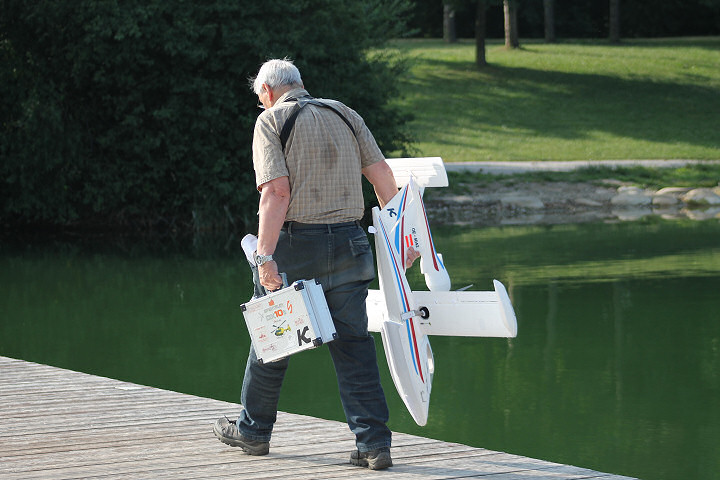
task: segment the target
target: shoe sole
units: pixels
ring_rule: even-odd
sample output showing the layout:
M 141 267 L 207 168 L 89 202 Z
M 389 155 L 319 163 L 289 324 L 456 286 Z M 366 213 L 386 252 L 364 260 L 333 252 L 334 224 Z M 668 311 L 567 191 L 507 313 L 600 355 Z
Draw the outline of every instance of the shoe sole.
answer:
M 240 440 L 223 436 L 222 432 L 218 431 L 215 425 L 213 431 L 217 438 L 223 443 L 233 447 L 239 447 L 246 453 L 253 456 L 261 456 L 269 454 L 269 445 L 264 445 L 257 447 L 250 446 Z

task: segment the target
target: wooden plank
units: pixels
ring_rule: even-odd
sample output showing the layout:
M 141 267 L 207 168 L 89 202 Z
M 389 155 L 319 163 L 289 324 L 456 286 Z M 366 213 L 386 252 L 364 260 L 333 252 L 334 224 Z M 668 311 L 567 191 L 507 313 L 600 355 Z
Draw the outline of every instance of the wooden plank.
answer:
M 400 433 L 393 433 L 393 467 L 387 471 L 375 472 L 351 466 L 348 461 L 350 451 L 354 450 L 354 439 L 344 423 L 280 412 L 271 444 L 271 453 L 264 457 L 253 457 L 217 441 L 212 433 L 212 423 L 223 414 L 231 418 L 239 413 L 240 405 L 138 385 L 8 358 L 0 358 L 0 479 L 149 479 L 279 479 L 290 478 L 347 479 L 357 477 L 426 480 L 481 478 L 492 480 L 558 480 L 588 478 L 615 480 L 627 478 L 575 467 Z

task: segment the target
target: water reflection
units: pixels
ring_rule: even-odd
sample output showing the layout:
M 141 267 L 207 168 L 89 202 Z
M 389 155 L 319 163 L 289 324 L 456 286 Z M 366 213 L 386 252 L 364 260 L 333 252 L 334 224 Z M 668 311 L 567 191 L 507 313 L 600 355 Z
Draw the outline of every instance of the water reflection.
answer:
M 481 229 L 438 229 L 433 233 L 439 251 L 443 252 L 455 289 L 472 283 L 475 289 L 490 289 L 492 277 L 506 284 L 518 314 L 519 336 L 515 339 L 432 338 L 436 369 L 429 424 L 417 428 L 394 390 L 381 350 L 379 360 L 391 411 L 392 429 L 642 478 L 669 479 L 720 478 L 720 338 L 720 225 L 715 221 L 686 223 L 655 221 L 647 223 L 509 227 Z M 3 242 L 0 263 L 0 354 L 223 400 L 238 401 L 241 377 L 249 342 L 238 306 L 250 296 L 250 279 L 237 239 L 196 238 L 194 243 L 143 243 L 132 240 L 75 242 Z M 333 369 L 326 351 L 320 349 L 295 356 L 287 377 L 280 406 L 283 410 L 342 420 Z M 423 284 L 420 272 L 412 272 L 409 279 L 415 288 Z

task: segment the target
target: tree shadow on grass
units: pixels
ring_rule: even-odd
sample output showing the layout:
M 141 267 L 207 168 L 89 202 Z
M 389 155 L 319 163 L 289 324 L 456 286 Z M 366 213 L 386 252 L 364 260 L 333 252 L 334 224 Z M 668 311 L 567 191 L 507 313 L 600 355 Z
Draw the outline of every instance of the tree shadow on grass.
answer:
M 637 78 L 623 78 L 600 74 L 582 74 L 539 70 L 519 67 L 491 66 L 480 71 L 471 66 L 459 67 L 457 62 L 424 59 L 428 73 L 424 78 L 413 78 L 412 92 L 422 92 L 408 100 L 408 107 L 415 112 L 429 107 L 433 113 L 430 123 L 423 128 L 452 136 L 454 130 L 465 128 L 516 135 L 519 130 L 530 136 L 541 136 L 569 140 L 583 139 L 599 133 L 645 141 L 670 144 L 685 144 L 720 149 L 720 131 L 717 127 L 717 114 L 720 110 L 720 87 L 657 81 L 642 77 L 640 71 Z M 478 81 L 482 87 L 471 84 Z M 437 85 L 442 85 L 441 91 L 437 91 Z

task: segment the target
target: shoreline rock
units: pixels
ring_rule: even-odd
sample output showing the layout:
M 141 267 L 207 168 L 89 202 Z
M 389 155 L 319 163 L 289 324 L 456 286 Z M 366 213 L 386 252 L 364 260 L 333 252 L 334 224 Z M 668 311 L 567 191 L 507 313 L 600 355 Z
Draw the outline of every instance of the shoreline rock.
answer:
M 716 189 L 704 188 L 696 188 L 698 189 L 693 189 L 682 195 L 681 200 L 689 206 L 709 206 L 720 205 L 720 196 L 714 190 Z
M 720 219 L 720 186 L 715 188 L 665 187 L 655 191 L 627 185 L 609 178 L 599 185 L 592 183 L 558 182 L 519 182 L 511 184 L 496 182 L 481 186 L 469 184 L 461 186 L 469 191 L 459 195 L 443 191 L 447 189 L 426 189 L 425 204 L 428 216 L 434 224 L 491 226 L 496 225 L 540 224 L 554 224 L 608 221 L 634 221 L 651 216 L 658 216 L 665 219 L 686 219 L 697 220 Z

